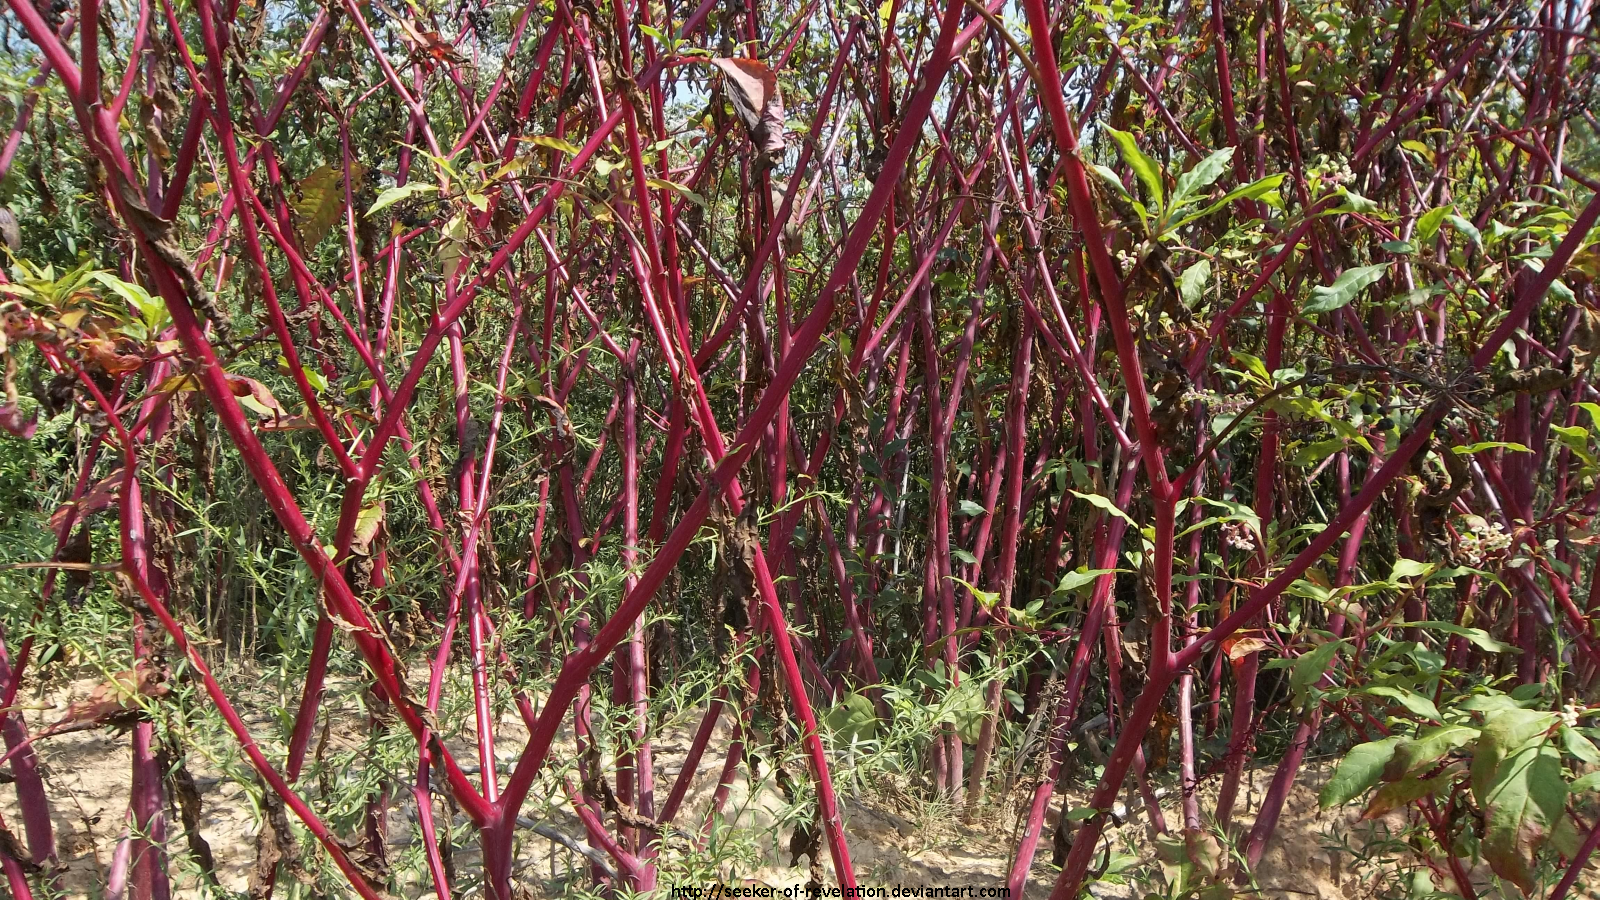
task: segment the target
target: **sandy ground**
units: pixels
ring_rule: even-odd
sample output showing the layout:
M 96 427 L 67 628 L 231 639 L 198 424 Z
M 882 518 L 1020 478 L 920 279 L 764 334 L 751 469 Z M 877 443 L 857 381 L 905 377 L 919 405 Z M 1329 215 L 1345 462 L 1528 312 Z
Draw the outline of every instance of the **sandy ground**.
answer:
M 891 781 L 881 780 L 872 787 L 844 797 L 849 845 L 860 882 L 867 885 L 941 885 L 1004 886 L 1029 783 L 967 825 L 947 806 L 925 803 Z M 1417 858 L 1378 839 L 1404 826 L 1398 817 L 1367 823 L 1359 822 L 1359 807 L 1319 812 L 1315 796 L 1331 769 L 1324 763 L 1308 763 L 1292 793 L 1277 833 L 1256 873 L 1260 897 L 1276 900 L 1344 900 L 1406 896 L 1405 887 L 1395 875 L 1394 860 L 1414 865 Z M 54 736 L 41 742 L 63 872 L 60 881 L 67 898 L 101 898 L 114 850 L 124 836 L 131 757 L 127 735 L 105 729 Z M 223 772 L 238 772 L 239 758 L 210 760 L 196 753 L 187 762 L 203 797 L 201 832 L 213 850 L 221 886 L 234 892 L 246 889 L 259 819 L 244 787 Z M 803 886 L 808 879 L 806 864 L 788 866 L 791 824 L 779 820 L 786 805 L 769 778 L 752 791 L 742 766 L 727 808 L 738 812 L 735 830 L 724 839 L 744 842 L 761 861 L 749 871 L 724 871 L 730 881 L 754 880 L 778 887 Z M 533 834 L 521 843 L 520 877 L 533 896 L 562 894 L 564 884 L 585 882 L 588 863 L 570 850 Z M 724 723 L 700 767 L 676 825 L 696 832 L 706 816 L 729 739 Z M 654 743 L 659 798 L 664 798 L 679 770 L 697 719 L 666 727 Z M 1134 802 L 1124 824 L 1109 831 L 1109 848 L 1149 863 L 1154 857 L 1149 815 Z M 55 721 L 66 704 L 87 694 L 97 681 L 86 678 L 28 703 L 30 726 Z M 389 849 L 394 859 L 416 847 L 416 809 L 408 802 L 394 804 L 389 811 Z M 169 811 L 170 842 L 179 897 L 201 896 L 188 861 L 177 815 Z M 1050 863 L 1052 829 L 1047 827 L 1024 896 L 1043 900 L 1058 872 Z M 563 797 L 532 815 L 580 841 L 584 831 Z M 497 747 L 503 777 L 527 733 L 510 713 L 501 723 Z M 1140 897 L 1159 887 L 1147 870 L 1142 884 L 1103 881 L 1090 888 L 1096 897 Z M 1272 770 L 1256 770 L 1235 820 L 1248 827 Z M 13 787 L 0 785 L 0 811 L 11 830 L 21 834 Z M 475 850 L 461 847 L 453 859 L 458 872 L 469 872 L 478 864 Z M 1070 793 L 1053 798 L 1050 819 L 1085 800 Z M 1364 862 L 1335 848 L 1343 837 L 1378 858 Z M 257 736 L 277 732 L 265 714 L 245 716 Z M 576 753 L 569 733 L 561 736 L 552 758 L 571 759 Z M 1182 823 L 1175 795 L 1162 801 L 1167 824 Z M 414 882 L 400 885 L 404 897 L 432 896 L 426 885 Z M 469 772 L 477 773 L 471 746 L 453 747 Z M 1490 887 L 1486 870 L 1472 873 L 1480 890 Z M 1599 873 L 1586 885 L 1590 896 L 1600 896 Z M 332 736 L 330 752 L 355 743 Z M 333 699 L 334 721 L 341 720 L 340 703 Z M 270 756 L 278 748 L 264 741 Z

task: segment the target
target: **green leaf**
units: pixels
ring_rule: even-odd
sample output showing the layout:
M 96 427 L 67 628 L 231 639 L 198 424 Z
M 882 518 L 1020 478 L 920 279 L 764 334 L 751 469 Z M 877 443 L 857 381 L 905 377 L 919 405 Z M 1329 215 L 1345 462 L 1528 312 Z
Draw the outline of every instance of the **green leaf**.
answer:
M 1488 441 L 1464 445 L 1450 448 L 1452 452 L 1459 455 L 1468 455 L 1494 449 L 1502 449 L 1512 452 L 1533 452 L 1528 448 L 1520 443 L 1500 441 Z
M 1462 636 L 1475 646 L 1485 651 L 1495 653 L 1520 652 L 1515 648 L 1493 638 L 1485 631 L 1481 629 L 1458 625 L 1448 622 L 1428 620 L 1410 623 L 1401 623 L 1400 628 L 1413 627 Z
M 1202 210 L 1186 216 L 1170 226 L 1168 230 L 1174 230 L 1193 221 L 1218 211 L 1230 204 L 1242 199 L 1261 199 L 1278 188 L 1285 179 L 1286 175 L 1281 173 L 1272 175 L 1235 189 Z
M 1395 562 L 1387 581 L 1394 583 L 1400 583 L 1401 579 L 1424 576 L 1437 568 L 1436 564 L 1426 563 L 1405 558 L 1399 558 Z
M 1395 754 L 1397 748 L 1405 739 L 1398 736 L 1391 736 L 1377 741 L 1361 744 L 1351 748 L 1340 763 L 1333 776 L 1323 787 L 1319 795 L 1319 807 L 1325 809 L 1340 806 L 1363 794 L 1379 781 L 1387 765 Z
M 301 370 L 309 385 L 318 392 L 325 392 L 328 388 L 328 382 L 325 376 L 321 372 L 302 364 Z
M 1583 762 L 1593 765 L 1600 765 L 1600 752 L 1590 740 L 1576 729 L 1563 725 L 1559 730 L 1560 737 L 1564 748 L 1568 754 Z
M 95 272 L 91 278 L 109 288 L 130 304 L 137 313 L 149 332 L 148 336 L 153 339 L 163 327 L 168 317 L 167 309 L 164 301 L 151 295 L 148 291 L 138 284 L 127 282 L 108 272 Z
M 1515 751 L 1498 769 L 1485 797 L 1485 828 L 1481 851 L 1494 872 L 1530 894 L 1535 890 L 1531 861 L 1564 812 L 1567 786 L 1563 779 L 1559 754 L 1550 744 L 1540 743 Z
M 1332 284 L 1314 288 L 1303 312 L 1308 315 L 1318 314 L 1333 311 L 1348 305 L 1361 291 L 1381 278 L 1390 263 L 1347 268 Z
M 959 509 L 960 514 L 974 517 L 988 515 L 989 511 L 979 504 L 969 499 L 960 500 Z
M 1341 186 L 1337 192 L 1345 199 L 1343 203 L 1333 211 L 1338 212 L 1353 212 L 1363 214 L 1375 214 L 1380 212 L 1380 207 L 1373 200 Z
M 1413 234 L 1414 238 L 1419 245 L 1425 244 L 1435 238 L 1446 216 L 1453 214 L 1453 207 L 1446 206 L 1433 209 L 1418 217 Z
M 458 213 L 447 222 L 443 230 L 443 237 L 436 252 L 444 280 L 449 281 L 464 262 L 464 246 L 467 234 L 467 224 L 464 216 Z
M 1421 798 L 1432 794 L 1444 787 L 1450 780 L 1448 774 L 1429 779 L 1409 777 L 1385 785 L 1377 791 L 1369 802 L 1362 815 L 1363 819 L 1375 819 Z
M 1234 148 L 1228 147 L 1215 151 L 1177 178 L 1171 205 L 1176 209 L 1211 186 L 1226 170 L 1234 153 Z
M 654 177 L 646 178 L 647 186 L 660 190 L 669 190 L 677 193 L 689 200 L 696 205 L 704 209 L 709 209 L 708 201 L 700 194 L 694 191 L 685 185 Z
M 380 193 L 367 212 L 366 216 L 371 217 L 390 206 L 401 201 L 420 194 L 438 192 L 438 186 L 430 183 L 422 182 L 411 182 L 404 185 L 389 188 Z
M 1498 777 L 1502 763 L 1512 754 L 1531 742 L 1542 741 L 1546 733 L 1559 717 L 1551 712 L 1518 708 L 1506 708 L 1486 714 L 1481 737 L 1476 746 L 1471 770 L 1472 790 L 1480 805 L 1487 805 L 1492 788 Z
M 1365 688 L 1365 693 L 1375 696 L 1387 697 L 1400 703 L 1405 709 L 1418 717 L 1436 722 L 1442 722 L 1442 717 L 1434 703 L 1426 697 L 1404 688 L 1384 685 L 1378 685 Z M 1471 729 L 1475 735 L 1477 729 Z
M 1101 495 L 1084 493 L 1072 489 L 1071 493 L 1098 508 L 1118 517 L 1137 529 L 1137 525 L 1131 517 L 1117 506 L 1111 499 Z
M 1179 292 L 1182 303 L 1186 308 L 1193 309 L 1202 297 L 1206 285 L 1210 278 L 1212 267 L 1211 259 L 1203 258 L 1184 270 L 1178 281 Z
M 843 699 L 825 714 L 822 725 L 841 743 L 848 744 L 857 740 L 869 740 L 877 736 L 878 719 L 871 700 L 859 694 L 852 693 L 844 695 Z
M 980 680 L 973 678 L 968 678 L 960 683 L 949 695 L 950 711 L 945 720 L 954 725 L 956 733 L 964 742 L 975 743 L 979 737 L 983 721 L 987 718 L 988 710 Z
M 1120 195 L 1126 198 L 1131 198 L 1126 188 L 1113 169 L 1100 164 L 1089 164 L 1088 168 L 1092 171 L 1110 188 Z
M 1334 657 L 1341 651 L 1345 644 L 1345 640 L 1341 639 L 1322 644 L 1298 657 L 1291 666 L 1290 683 L 1292 693 L 1297 697 L 1302 696 L 1319 682 L 1322 677 L 1330 668 Z
M 1161 170 L 1157 163 L 1138 148 L 1136 140 L 1132 134 L 1112 128 L 1107 129 L 1116 145 L 1122 158 L 1132 169 L 1135 175 L 1144 186 L 1152 206 L 1159 208 L 1164 205 L 1164 196 Z
M 1118 572 L 1118 569 L 1087 569 L 1081 567 L 1074 571 L 1067 572 L 1062 578 L 1056 588 L 1056 592 L 1063 593 L 1070 593 L 1095 582 L 1100 577 Z
M 1415 739 L 1405 741 L 1396 747 L 1393 758 L 1384 769 L 1383 779 L 1396 782 L 1408 774 L 1433 764 L 1448 752 L 1477 738 L 1480 729 L 1461 725 L 1448 725 L 1423 730 Z M 1369 689 L 1369 694 L 1377 691 Z
M 1000 600 L 1000 595 L 996 592 L 985 591 L 970 583 L 954 576 L 949 576 L 951 580 L 963 585 L 974 597 L 980 606 L 986 611 L 992 610 Z
M 1574 780 L 1569 786 L 1569 792 L 1574 794 L 1592 791 L 1600 790 L 1600 770 L 1585 775 Z
M 1452 213 L 1446 217 L 1450 224 L 1467 237 L 1479 248 L 1483 247 L 1482 233 L 1470 221 L 1461 216 Z

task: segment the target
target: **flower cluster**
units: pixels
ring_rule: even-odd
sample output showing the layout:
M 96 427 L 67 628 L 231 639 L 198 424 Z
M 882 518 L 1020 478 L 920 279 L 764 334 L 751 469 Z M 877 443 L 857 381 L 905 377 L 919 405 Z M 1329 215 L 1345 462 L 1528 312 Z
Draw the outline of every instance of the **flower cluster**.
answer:
M 1506 551 L 1511 543 L 1511 537 L 1500 522 L 1492 523 L 1477 515 L 1467 515 L 1461 521 L 1457 546 L 1458 552 L 1463 562 L 1474 567 L 1481 566 L 1485 560 L 1494 558 Z
M 1569 728 L 1573 728 L 1577 726 L 1580 718 L 1580 709 L 1575 703 L 1568 701 L 1563 707 L 1560 714 L 1563 724 Z
M 1222 530 L 1225 543 L 1230 547 L 1246 553 L 1253 553 L 1257 548 L 1255 536 L 1251 528 L 1244 522 L 1230 522 L 1224 524 Z
M 1355 176 L 1346 159 L 1334 159 L 1322 154 L 1313 159 L 1307 170 L 1307 180 L 1331 188 L 1352 184 L 1355 180 Z

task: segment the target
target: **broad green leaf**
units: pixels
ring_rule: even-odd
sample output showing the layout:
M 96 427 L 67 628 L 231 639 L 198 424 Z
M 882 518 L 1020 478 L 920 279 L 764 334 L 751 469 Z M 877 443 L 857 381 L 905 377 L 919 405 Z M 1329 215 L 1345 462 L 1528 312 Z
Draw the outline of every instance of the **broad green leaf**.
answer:
M 1495 653 L 1520 652 L 1515 648 L 1493 638 L 1484 630 L 1447 622 L 1431 620 L 1400 624 L 1400 628 L 1413 627 L 1462 636 L 1475 646 L 1485 651 Z
M 840 743 L 848 744 L 857 740 L 867 740 L 877 737 L 878 718 L 870 699 L 859 694 L 849 693 L 824 715 L 823 724 Z
M 167 309 L 164 301 L 151 295 L 147 290 L 138 284 L 127 282 L 108 272 L 95 272 L 91 278 L 109 288 L 132 306 L 149 331 L 149 337 L 153 338 L 167 320 Z
M 1207 283 L 1210 278 L 1212 266 L 1210 259 L 1204 257 L 1183 271 L 1178 281 L 1181 301 L 1186 308 L 1193 309 L 1202 297 Z
M 1196 869 L 1208 879 L 1215 878 L 1221 870 L 1228 857 L 1226 852 L 1215 835 L 1209 831 L 1200 829 L 1186 829 L 1184 837 L 1187 857 L 1195 865 Z
M 1480 729 L 1459 724 L 1425 729 L 1414 739 L 1404 741 L 1396 748 L 1393 758 L 1384 769 L 1384 780 L 1395 781 L 1426 766 L 1431 766 L 1448 752 L 1477 738 Z M 1368 693 L 1377 693 L 1370 688 Z
M 1600 751 L 1589 739 L 1574 728 L 1563 725 L 1559 730 L 1563 748 L 1570 755 L 1586 763 L 1593 765 L 1600 765 Z
M 1379 205 L 1370 199 L 1345 187 L 1340 187 L 1337 193 L 1345 199 L 1343 203 L 1332 211 L 1337 213 L 1344 212 L 1353 212 L 1363 214 L 1377 214 L 1381 212 Z
M 1346 644 L 1345 639 L 1340 639 L 1322 644 L 1298 657 L 1291 666 L 1290 677 L 1291 692 L 1298 698 L 1315 686 L 1330 668 L 1333 660 Z
M 963 515 L 976 517 L 979 516 L 988 515 L 989 511 L 979 504 L 969 499 L 962 499 L 959 505 L 959 512 Z
M 1175 210 L 1211 186 L 1226 170 L 1234 153 L 1234 148 L 1228 147 L 1215 151 L 1177 178 L 1172 199 L 1172 205 Z
M 1333 776 L 1323 787 L 1319 795 L 1319 807 L 1325 809 L 1340 806 L 1363 794 L 1379 781 L 1387 765 L 1395 754 L 1397 748 L 1405 739 L 1398 736 L 1391 736 L 1377 741 L 1360 744 L 1351 748 L 1340 762 Z
M 1459 215 L 1451 214 L 1446 217 L 1448 222 L 1481 249 L 1483 245 L 1482 234 L 1470 221 Z
M 954 725 L 957 735 L 965 742 L 974 743 L 978 740 L 982 725 L 988 713 L 987 704 L 979 680 L 974 678 L 966 678 L 950 693 L 950 711 L 945 720 Z
M 650 176 L 646 181 L 648 186 L 660 190 L 669 190 L 679 194 L 702 208 L 709 209 L 709 205 L 705 197 L 682 184 Z
M 1459 446 L 1450 448 L 1452 452 L 1459 455 L 1468 455 L 1494 449 L 1502 449 L 1512 452 L 1533 452 L 1528 448 L 1520 443 L 1499 441 L 1488 441 Z
M 1381 263 L 1376 265 L 1352 267 L 1342 272 L 1332 284 L 1315 288 L 1303 310 L 1306 315 L 1319 314 L 1339 309 L 1349 304 L 1363 290 L 1381 278 L 1390 263 Z
M 447 282 L 453 277 L 464 262 L 464 246 L 467 234 L 467 224 L 464 216 L 458 213 L 447 222 L 443 230 L 443 236 L 438 248 L 437 255 L 442 274 Z
M 1509 708 L 1487 713 L 1481 736 L 1475 747 L 1471 775 L 1473 793 L 1481 805 L 1487 804 L 1492 787 L 1497 779 L 1503 762 L 1512 754 L 1531 742 L 1540 741 L 1559 718 L 1554 712 L 1515 708 Z
M 1059 582 L 1056 591 L 1062 593 L 1070 593 L 1095 582 L 1100 577 L 1118 572 L 1118 569 L 1081 569 L 1066 573 Z
M 1132 134 L 1112 128 L 1107 128 L 1123 159 L 1130 167 L 1145 189 L 1152 207 L 1159 208 L 1164 205 L 1164 195 L 1161 170 L 1157 163 L 1138 148 L 1136 140 Z
M 394 204 L 419 194 L 438 192 L 438 186 L 430 183 L 422 182 L 411 182 L 407 184 L 389 188 L 380 193 L 366 213 L 368 217 L 374 216 L 379 212 Z
M 1560 758 L 1554 747 L 1544 742 L 1524 747 L 1511 755 L 1498 768 L 1485 797 L 1485 829 L 1481 851 L 1493 871 L 1528 893 L 1534 890 L 1532 860 L 1564 812 L 1567 786 L 1563 779 Z
M 1418 217 L 1413 237 L 1419 245 L 1425 245 L 1436 236 L 1445 218 L 1453 213 L 1453 207 L 1446 206 L 1432 209 Z
M 951 580 L 961 584 L 970 592 L 981 607 L 986 611 L 991 610 L 996 606 L 1000 598 L 998 593 L 983 590 L 967 581 L 953 576 L 949 576 Z
M 1600 790 L 1600 770 L 1585 775 L 1574 780 L 1569 786 L 1569 792 L 1573 794 Z
M 1115 505 L 1111 499 L 1101 495 L 1084 493 L 1072 489 L 1072 494 L 1088 502 L 1094 506 L 1118 517 L 1136 528 L 1137 524 L 1128 514 Z
M 1451 780 L 1449 774 L 1427 779 L 1414 778 L 1410 777 L 1386 784 L 1375 793 L 1362 814 L 1363 819 L 1375 819 L 1444 788 Z
M 1188 215 L 1169 226 L 1169 231 L 1174 230 L 1195 220 L 1219 211 L 1229 204 L 1244 199 L 1252 200 L 1259 199 L 1267 199 L 1267 195 L 1275 191 L 1285 179 L 1285 174 L 1275 174 L 1235 189 L 1202 210 Z
M 1365 693 L 1375 696 L 1387 697 L 1396 701 L 1410 712 L 1419 717 L 1441 723 L 1442 717 L 1435 705 L 1430 699 L 1407 689 L 1384 685 L 1377 685 L 1365 688 Z M 1475 735 L 1477 729 L 1471 729 Z
M 1273 378 L 1262 359 L 1242 351 L 1235 350 L 1232 355 L 1238 361 L 1244 365 L 1247 372 L 1254 375 L 1265 385 L 1273 385 Z
M 1115 171 L 1103 165 L 1095 164 L 1089 164 L 1089 169 L 1095 173 L 1106 185 L 1123 197 L 1130 197 L 1128 191 Z
M 1423 576 L 1434 570 L 1437 565 L 1404 558 L 1398 558 L 1394 564 L 1388 579 L 1389 582 L 1399 583 L 1401 579 Z

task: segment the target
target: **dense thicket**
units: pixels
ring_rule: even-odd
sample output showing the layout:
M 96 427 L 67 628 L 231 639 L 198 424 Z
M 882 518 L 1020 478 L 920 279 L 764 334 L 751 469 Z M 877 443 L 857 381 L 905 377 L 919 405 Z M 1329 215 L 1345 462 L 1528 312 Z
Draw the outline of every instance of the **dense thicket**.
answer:
M 731 873 L 716 841 L 730 778 L 777 778 L 817 880 L 856 886 L 839 797 L 888 776 L 971 817 L 1020 813 L 1010 887 L 1027 882 L 1058 779 L 1097 781 L 1091 801 L 1059 814 L 1057 900 L 1108 874 L 1101 835 L 1122 790 L 1147 797 L 1168 895 L 1217 897 L 1247 888 L 1308 753 L 1344 755 L 1321 800 L 1404 812 L 1417 886 L 1466 898 L 1511 892 L 1567 897 L 1600 838 L 1590 711 L 1600 670 L 1596 354 L 1600 352 L 1595 25 L 1588 0 L 944 2 L 349 0 L 7 0 L 0 236 L 7 242 L 0 456 L 3 735 L 21 819 L 0 832 L 0 864 L 16 897 L 54 894 L 50 734 L 113 725 L 132 746 L 129 838 L 111 877 L 138 899 L 168 897 L 173 873 L 209 866 L 185 758 L 204 753 L 249 787 L 263 817 L 252 890 L 521 895 L 520 846 L 552 838 L 543 811 L 571 803 L 594 861 L 567 888 L 619 894 Z M 30 735 L 18 699 L 86 668 L 110 675 L 92 700 Z M 660 778 L 651 742 L 669 720 L 696 730 L 687 758 Z M 1242 780 L 1261 765 L 1277 772 L 1249 828 L 1233 822 Z M 400 805 L 417 821 L 410 853 L 392 855 L 384 811 Z M 711 810 L 682 804 L 698 771 L 722 780 Z M 1163 783 L 1182 797 L 1177 822 L 1152 803 Z M 324 756 L 329 727 L 353 750 Z M 734 738 L 705 753 L 720 721 Z

